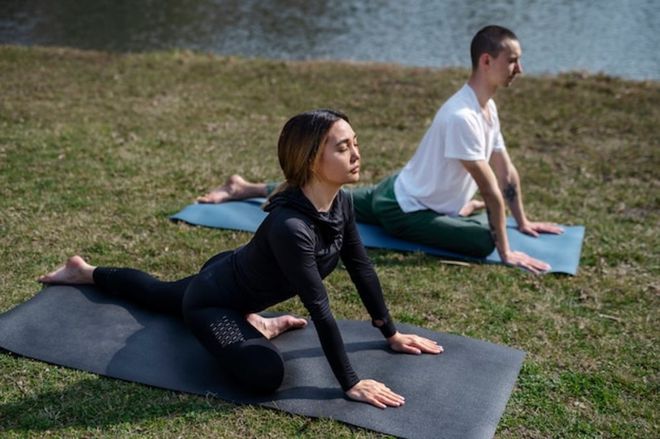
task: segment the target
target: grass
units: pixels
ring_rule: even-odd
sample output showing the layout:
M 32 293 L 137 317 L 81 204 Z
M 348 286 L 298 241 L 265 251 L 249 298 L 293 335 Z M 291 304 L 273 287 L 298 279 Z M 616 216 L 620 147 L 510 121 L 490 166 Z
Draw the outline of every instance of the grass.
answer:
M 375 182 L 403 164 L 413 151 L 439 105 L 463 83 L 468 72 L 332 62 L 290 62 L 238 59 L 183 52 L 120 55 L 70 50 L 0 46 L 0 312 L 31 298 L 40 289 L 34 279 L 77 252 L 97 264 L 135 266 L 172 280 L 196 271 L 209 256 L 247 241 L 249 234 L 172 225 L 166 217 L 235 171 L 255 180 L 279 178 L 274 146 L 281 126 L 290 115 L 318 106 L 346 110 L 361 138 L 364 182 Z M 658 352 L 659 254 L 660 84 L 570 73 L 552 77 L 524 77 L 496 96 L 508 149 L 521 174 L 528 213 L 531 217 L 587 226 L 581 269 L 576 277 L 551 275 L 538 277 L 500 266 L 452 266 L 423 255 L 370 250 L 394 318 L 436 330 L 462 334 L 523 349 L 529 353 L 496 435 L 503 438 L 554 437 L 658 437 Z M 327 420 L 314 420 L 254 407 L 232 405 L 219 400 L 163 391 L 3 354 L 0 358 L 0 432 L 3 437 L 380 437 L 374 433 Z M 345 271 L 338 269 L 327 281 L 337 318 L 366 319 Z M 305 313 L 298 301 L 288 301 L 276 309 Z

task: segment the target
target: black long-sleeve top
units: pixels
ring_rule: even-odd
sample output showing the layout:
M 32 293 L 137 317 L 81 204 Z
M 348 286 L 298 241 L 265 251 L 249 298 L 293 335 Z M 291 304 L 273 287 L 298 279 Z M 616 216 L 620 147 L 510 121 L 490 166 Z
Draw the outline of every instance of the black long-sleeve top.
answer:
M 317 330 L 323 350 L 336 377 L 344 390 L 353 387 L 359 380 L 347 357 L 342 339 L 330 307 L 328 295 L 322 280 L 332 272 L 341 258 L 375 326 L 379 328 L 385 337 L 393 335 L 396 331 L 384 302 L 380 283 L 358 235 L 350 196 L 340 190 L 328 212 L 318 212 L 300 189 L 289 189 L 274 196 L 266 208 L 269 214 L 258 229 L 250 242 L 234 253 L 234 265 L 237 283 L 242 287 L 241 308 L 248 312 L 256 312 L 294 296 L 298 295 L 311 316 Z

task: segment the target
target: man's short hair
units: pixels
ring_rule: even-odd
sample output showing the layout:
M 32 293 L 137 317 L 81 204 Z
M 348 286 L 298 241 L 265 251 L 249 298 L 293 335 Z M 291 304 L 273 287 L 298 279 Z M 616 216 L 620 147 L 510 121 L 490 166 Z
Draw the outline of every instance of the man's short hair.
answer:
M 497 57 L 504 47 L 502 43 L 507 39 L 516 40 L 517 42 L 518 39 L 514 32 L 504 27 L 495 25 L 490 25 L 479 30 L 472 40 L 470 50 L 473 71 L 477 69 L 479 63 L 479 59 L 482 54 L 486 53 L 493 57 Z

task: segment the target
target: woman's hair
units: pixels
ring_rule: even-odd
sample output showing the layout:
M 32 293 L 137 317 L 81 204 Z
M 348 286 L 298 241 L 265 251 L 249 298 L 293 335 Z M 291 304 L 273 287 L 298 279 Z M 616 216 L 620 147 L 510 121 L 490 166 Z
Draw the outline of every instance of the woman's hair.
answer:
M 479 30 L 472 40 L 470 49 L 472 66 L 473 70 L 477 70 L 480 56 L 485 53 L 486 53 L 493 57 L 497 57 L 504 47 L 503 42 L 504 40 L 508 39 L 517 41 L 518 39 L 514 32 L 507 28 L 495 25 L 490 25 Z
M 278 142 L 278 157 L 280 166 L 284 174 L 285 182 L 276 189 L 273 194 L 291 187 L 302 187 L 312 179 L 313 173 L 313 167 L 322 149 L 322 145 L 329 131 L 335 122 L 341 119 L 351 123 L 346 115 L 338 111 L 327 109 L 317 109 L 294 116 L 287 121 L 282 130 Z

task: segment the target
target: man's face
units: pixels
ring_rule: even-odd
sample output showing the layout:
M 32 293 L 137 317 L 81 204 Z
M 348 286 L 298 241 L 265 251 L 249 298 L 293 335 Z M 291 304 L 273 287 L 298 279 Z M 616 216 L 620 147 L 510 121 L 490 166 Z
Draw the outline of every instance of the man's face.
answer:
M 518 40 L 506 39 L 503 42 L 504 49 L 499 54 L 496 58 L 491 58 L 491 76 L 495 85 L 508 87 L 517 75 L 522 73 L 522 67 L 520 59 L 522 54 L 522 51 Z

